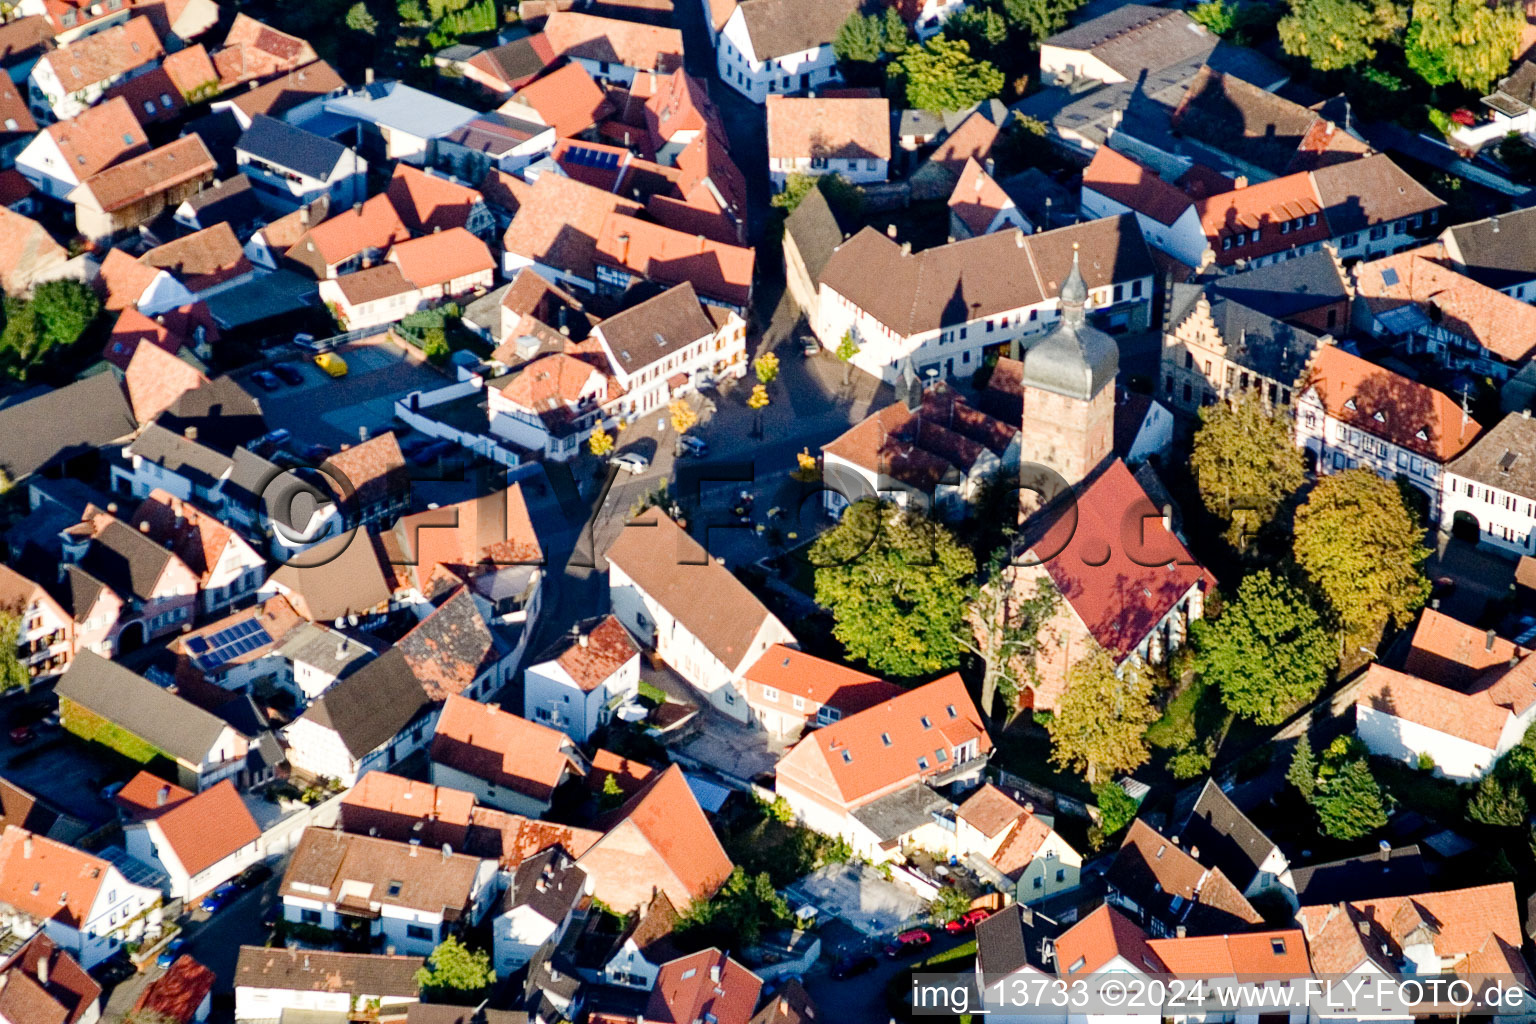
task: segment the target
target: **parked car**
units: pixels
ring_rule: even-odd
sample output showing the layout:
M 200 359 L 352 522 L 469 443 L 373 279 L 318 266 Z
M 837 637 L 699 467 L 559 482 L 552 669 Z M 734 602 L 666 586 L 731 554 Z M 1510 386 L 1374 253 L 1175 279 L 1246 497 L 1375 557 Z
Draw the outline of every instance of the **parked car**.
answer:
M 699 458 L 707 457 L 709 451 L 709 444 L 702 438 L 690 435 L 685 435 L 679 438 L 679 443 L 686 454 Z
M 879 959 L 871 954 L 864 953 L 844 955 L 835 961 L 831 970 L 831 977 L 840 980 L 856 976 L 868 972 L 878 966 Z
M 932 942 L 932 935 L 927 929 L 917 928 L 898 934 L 892 941 L 884 947 L 884 955 L 890 958 L 894 958 L 915 953 L 921 950 Z
M 179 937 L 171 940 L 169 944 L 160 952 L 156 959 L 156 965 L 162 969 L 169 968 L 177 958 L 186 943 L 185 939 Z
M 251 380 L 267 392 L 276 391 L 282 387 L 282 383 L 276 375 L 266 370 L 258 370 L 252 374 Z
M 615 457 L 612 461 L 617 468 L 637 475 L 643 473 L 648 469 L 650 464 L 648 459 L 639 453 L 629 452 Z
M 45 728 L 54 729 L 60 727 L 61 721 L 59 712 L 56 710 L 48 713 L 40 719 L 38 724 Z
M 977 908 L 967 912 L 944 925 L 947 932 L 958 933 L 970 930 L 990 916 L 990 912 L 984 909 Z
M 253 452 L 264 455 L 287 442 L 291 437 L 291 432 L 285 428 L 277 428 L 255 439 L 248 446 Z
M 254 888 L 269 879 L 273 873 L 271 867 L 264 863 L 258 863 L 249 866 L 235 879 L 235 883 L 242 889 L 247 890 Z
M 97 965 L 88 972 L 100 983 L 105 986 L 113 986 L 135 975 L 137 970 L 124 952 L 120 951 Z
M 34 729 L 30 726 L 23 725 L 12 728 L 9 732 L 9 736 L 12 743 L 19 745 L 29 743 L 37 737 Z
M 333 449 L 323 444 L 313 443 L 304 445 L 300 453 L 305 460 L 316 462 L 320 462 L 335 454 Z
M 270 372 L 290 386 L 295 386 L 303 383 L 304 378 L 298 367 L 290 363 L 284 362 L 274 363 L 270 368 Z
M 126 780 L 116 782 L 109 784 L 101 789 L 98 794 L 103 802 L 109 802 L 126 786 Z
M 345 376 L 348 371 L 348 365 L 342 357 L 333 352 L 324 352 L 314 357 L 313 361 L 315 365 L 332 378 L 339 378 Z
M 225 882 L 203 897 L 200 904 L 202 910 L 211 914 L 216 912 L 228 905 L 244 891 L 236 882 Z
M 293 339 L 293 343 L 297 346 L 307 348 L 312 348 L 316 340 L 313 334 L 307 333 L 297 333 Z
M 807 334 L 802 336 L 801 341 L 801 348 L 803 356 L 810 358 L 816 356 L 822 349 L 820 342 L 814 335 Z

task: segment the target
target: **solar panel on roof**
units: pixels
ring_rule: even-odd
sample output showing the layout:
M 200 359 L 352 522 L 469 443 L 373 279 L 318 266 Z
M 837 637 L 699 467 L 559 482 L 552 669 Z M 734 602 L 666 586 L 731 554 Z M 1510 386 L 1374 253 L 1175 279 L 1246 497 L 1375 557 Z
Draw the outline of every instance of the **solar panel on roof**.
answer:
M 199 667 L 205 671 L 212 671 L 231 660 L 270 644 L 272 640 L 262 624 L 254 619 L 248 619 L 204 638 L 191 638 L 187 645 Z M 193 648 L 196 642 L 201 642 L 202 651 Z
M 1399 282 L 1399 278 L 1396 269 L 1388 268 L 1382 271 L 1382 278 L 1385 285 L 1389 286 L 1396 286 Z

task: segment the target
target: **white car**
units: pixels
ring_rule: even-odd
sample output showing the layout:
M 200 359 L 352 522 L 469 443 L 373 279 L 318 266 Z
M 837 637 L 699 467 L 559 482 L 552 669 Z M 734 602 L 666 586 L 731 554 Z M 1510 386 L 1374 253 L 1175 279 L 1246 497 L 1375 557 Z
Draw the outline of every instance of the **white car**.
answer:
M 649 461 L 645 456 L 632 452 L 619 455 L 613 459 L 613 464 L 620 469 L 637 475 L 646 471 L 649 467 Z

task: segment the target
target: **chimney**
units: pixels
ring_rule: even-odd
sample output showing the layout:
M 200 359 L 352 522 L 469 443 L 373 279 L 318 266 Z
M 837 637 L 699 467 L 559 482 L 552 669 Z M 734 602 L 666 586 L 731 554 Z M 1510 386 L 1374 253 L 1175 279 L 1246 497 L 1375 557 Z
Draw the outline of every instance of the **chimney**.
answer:
M 1378 848 L 1383 861 L 1389 860 L 1392 848 L 1389 841 L 1384 839 L 1379 841 Z
M 704 253 L 706 246 L 706 240 L 704 234 L 699 234 L 696 236 L 697 250 L 696 248 L 697 253 Z
M 717 983 L 720 981 L 721 972 L 718 964 L 710 966 L 710 981 Z
M 118 510 L 118 506 L 116 502 L 109 502 L 106 507 L 108 513 L 115 516 Z
M 38 984 L 45 987 L 49 984 L 49 974 L 50 956 L 44 955 L 38 959 L 36 967 Z
M 1490 651 L 1493 649 L 1496 637 L 1495 630 L 1490 628 L 1486 633 L 1485 644 L 1485 650 Z
M 989 156 L 984 160 L 984 169 L 989 176 L 994 173 L 995 166 L 995 162 L 993 158 Z
M 1492 233 L 1499 233 L 1499 219 L 1497 215 L 1495 215 L 1490 218 L 1490 225 Z
M 360 201 L 353 204 L 352 212 L 356 215 L 360 215 L 363 205 Z
M 33 851 L 33 837 L 29 834 L 23 839 L 23 859 L 30 859 Z
M 1198 860 L 1199 853 L 1199 849 L 1195 846 L 1191 846 L 1189 850 L 1189 854 L 1191 858 Z
M 581 648 L 587 648 L 589 645 L 589 635 L 583 634 L 578 637 L 578 643 Z
M 150 533 L 150 523 L 146 520 L 140 522 L 139 527 L 141 533 L 146 534 Z
M 301 225 L 307 227 L 310 223 L 310 207 L 307 204 L 299 209 L 299 220 Z
M 1246 175 L 1238 175 L 1234 180 L 1234 190 L 1246 188 L 1250 182 Z
M 198 428 L 194 425 L 189 425 L 184 428 L 184 436 L 187 440 L 196 442 L 198 436 Z
M 911 241 L 901 242 L 901 251 L 902 255 L 910 255 L 912 251 Z
M 629 249 L 630 237 L 627 233 L 621 233 L 618 237 L 618 241 L 620 245 L 619 261 L 622 263 L 627 262 L 628 250 Z
M 1176 927 L 1176 937 L 1180 939 L 1186 938 L 1187 933 L 1187 929 L 1185 925 L 1181 924 Z
M 1164 531 L 1172 533 L 1172 504 L 1165 504 L 1162 509 L 1162 523 Z
M 789 1013 L 789 1004 L 787 999 L 782 996 L 779 997 L 777 1006 L 779 1015 L 787 1016 Z
M 375 79 L 374 70 L 371 66 L 365 69 L 365 85 L 369 85 L 373 84 Z
M 168 801 L 170 793 L 170 789 L 169 785 L 163 785 L 157 790 L 156 801 L 156 807 L 164 807 Z
M 887 227 L 886 231 L 888 238 L 895 239 L 897 235 L 897 228 L 894 223 L 890 223 Z
M 1370 926 L 1368 921 L 1363 920 L 1358 922 L 1358 929 L 1361 935 L 1369 936 L 1370 932 Z
M 1024 232 L 1020 229 L 1016 229 L 1015 236 L 1016 247 L 1021 249 L 1024 248 L 1025 238 Z

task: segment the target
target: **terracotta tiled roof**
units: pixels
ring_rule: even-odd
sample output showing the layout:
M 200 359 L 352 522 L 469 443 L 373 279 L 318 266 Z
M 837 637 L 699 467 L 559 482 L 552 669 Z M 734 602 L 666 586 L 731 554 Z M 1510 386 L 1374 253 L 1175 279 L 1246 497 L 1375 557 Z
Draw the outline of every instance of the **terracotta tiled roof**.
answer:
M 76 92 L 162 58 L 164 51 L 149 19 L 141 16 L 121 24 L 87 35 L 40 58 L 54 73 L 66 91 Z
M 1097 148 L 1092 161 L 1083 173 L 1083 186 L 1125 207 L 1148 216 L 1160 223 L 1171 226 L 1194 204 L 1194 200 L 1177 186 L 1165 181 L 1152 169 L 1105 145 Z
M 89 196 L 102 211 L 111 212 L 199 178 L 212 180 L 217 164 L 199 136 L 192 134 L 175 140 L 155 150 L 127 159 L 88 178 L 70 195 L 78 204 L 83 194 Z
M 582 775 L 585 770 L 567 735 L 492 706 L 457 696 L 449 696 L 438 721 L 431 751 L 432 761 L 484 781 L 547 802 L 568 774 Z
M 1298 173 L 1247 186 L 1199 200 L 1195 207 L 1209 245 L 1220 265 L 1232 264 L 1239 259 L 1252 259 L 1329 239 L 1335 232 L 1314 189 L 1309 173 Z M 1252 236 L 1254 231 L 1260 232 L 1257 241 Z
M 507 490 L 456 504 L 412 514 L 397 521 L 393 534 L 419 585 L 426 586 L 438 565 L 471 570 L 479 567 L 537 565 L 542 563 L 543 554 L 519 485 L 515 484 Z
M 40 223 L 0 205 L 0 287 L 8 294 L 22 294 L 30 289 L 37 275 L 67 262 L 68 254 Z
M 1032 862 L 1040 849 L 1052 833 L 1053 829 L 1035 814 L 1025 813 L 1017 819 L 991 859 L 992 865 L 1009 878 L 1017 881 Z
M 410 490 L 410 478 L 396 435 L 390 430 L 357 444 L 345 446 L 335 454 L 326 459 L 324 465 L 339 472 L 350 486 L 350 495 L 343 495 L 344 501 L 349 499 L 360 508 L 388 501 L 391 497 Z
M 556 11 L 548 17 L 543 27 L 544 35 L 555 54 L 601 62 L 617 63 L 641 70 L 669 71 L 681 64 L 683 52 L 682 33 L 675 29 L 652 26 L 633 21 L 602 17 L 571 11 Z
M 226 96 L 234 107 L 251 119 L 259 113 L 278 118 L 286 111 L 313 98 L 324 96 L 345 88 L 347 84 L 326 61 L 315 61 L 297 68 L 256 88 L 244 90 Z
M 201 87 L 207 87 L 217 82 L 218 74 L 204 45 L 199 43 L 166 55 L 161 64 L 173 84 L 185 94 Z
M 274 29 L 240 12 L 236 15 L 222 47 L 213 55 L 222 86 L 226 89 L 241 82 L 260 79 L 306 65 L 318 59 L 316 53 L 307 41 Z
M 1470 694 L 1373 663 L 1355 694 L 1356 707 L 1367 707 L 1492 750 L 1496 748 L 1510 717 L 1510 709 L 1495 702 L 1487 689 Z
M 192 504 L 157 488 L 151 492 L 132 514 L 131 521 L 154 540 L 171 548 L 203 583 L 207 583 L 235 536 L 234 532 L 216 517 L 202 511 Z
M 665 285 L 691 282 L 700 296 L 740 307 L 749 305 L 755 265 L 755 253 L 752 249 L 713 241 L 702 236 L 689 235 L 615 211 L 605 219 L 597 238 L 594 257 L 598 263 L 624 269 L 644 279 Z
M 784 698 L 801 697 L 817 705 L 827 705 L 847 714 L 859 712 L 900 694 L 901 688 L 876 677 L 782 644 L 773 644 L 743 675 L 743 681 L 777 689 Z
M 555 661 L 583 691 L 590 692 L 639 655 L 639 649 L 617 617 L 611 614 L 587 627 L 579 636 L 567 635 L 537 656 L 538 662 Z
M 425 965 L 424 957 L 374 955 L 276 947 L 240 946 L 233 982 L 237 988 L 271 989 L 283 991 L 359 994 L 415 999 L 420 991 L 414 974 Z
M 479 858 L 455 852 L 446 855 L 407 844 L 310 826 L 304 830 L 283 877 L 280 894 L 314 898 L 313 886 L 327 891 L 332 902 L 343 899 L 342 887 L 349 881 L 372 885 L 371 901 L 396 907 L 455 917 L 468 908 L 482 862 Z M 385 888 L 395 881 L 401 882 L 399 891 L 391 895 Z M 237 974 L 237 984 L 246 984 Z
M 254 268 L 245 255 L 240 242 L 229 224 L 221 222 L 150 250 L 140 257 L 140 263 L 171 272 L 194 294 L 252 272 Z
M 15 139 L 37 132 L 38 126 L 30 111 L 23 95 L 10 80 L 8 76 L 0 76 L 0 140 L 8 143 Z
M 466 791 L 409 779 L 376 769 L 367 773 L 343 796 L 341 806 L 342 828 L 349 832 L 366 833 L 378 813 L 412 819 L 427 819 L 467 831 L 475 804 L 475 797 Z M 384 838 L 403 839 L 404 835 L 390 835 L 380 832 Z
M 1197 584 L 1209 592 L 1216 579 L 1196 561 L 1178 538 L 1161 524 L 1161 513 L 1121 461 L 1117 459 L 1080 493 L 1072 514 L 1058 513 L 1040 525 L 1031 546 L 1042 552 L 1057 552 L 1044 564 L 1055 585 L 1097 642 L 1119 661 L 1127 657 L 1178 602 Z M 1127 547 L 1125 523 L 1144 523 L 1137 547 Z
M 1473 627 L 1432 608 L 1425 608 L 1415 629 L 1403 666 L 1406 673 L 1461 689 L 1467 689 L 1487 673 L 1503 673 L 1514 661 L 1524 661 L 1532 652 L 1496 635 L 1493 631 Z
M 409 237 L 409 233 L 400 219 L 388 196 L 381 194 L 372 197 L 359 206 L 339 211 L 322 223 L 312 226 L 288 252 L 289 257 L 313 266 L 312 256 L 317 256 L 327 266 L 338 264 L 368 250 L 383 250 Z
M 407 633 L 396 645 L 432 700 L 444 700 L 449 694 L 461 694 L 509 653 L 483 619 L 474 597 L 467 588 L 462 586 Z
M 457 279 L 494 270 L 497 264 L 484 242 L 462 227 L 455 227 L 418 238 L 399 242 L 394 245 L 387 258 L 399 266 L 403 275 L 419 288 L 446 285 Z
M 991 783 L 985 783 L 957 807 L 956 816 L 989 837 L 996 836 L 1026 813 L 1025 808 Z
M 955 130 L 941 140 L 929 157 L 926 163 L 942 167 L 952 175 L 957 177 L 962 173 L 966 159 L 982 161 L 988 156 L 999 133 L 999 127 L 980 112 L 976 112 L 967 117 Z
M 1138 819 L 1132 825 L 1105 877 L 1109 885 L 1154 915 L 1187 924 L 1192 933 L 1228 932 L 1263 923 L 1261 916 L 1218 868 L 1207 869 L 1197 860 L 1194 848 L 1187 851 Z
M 590 758 L 586 779 L 587 787 L 594 792 L 601 793 L 609 776 L 613 778 L 626 799 L 638 792 L 655 772 L 653 767 L 599 747 Z
M 511 403 L 536 414 L 563 413 L 580 402 L 594 375 L 602 379 L 603 374 L 587 362 L 563 353 L 552 353 L 535 359 L 522 368 L 501 387 L 501 393 Z
M 116 795 L 113 802 L 131 821 L 142 821 L 162 814 L 171 807 L 193 797 L 193 793 L 146 771 L 139 771 Z
M 262 831 L 246 808 L 232 782 L 226 779 L 159 814 L 153 819 L 188 875 L 195 875 L 260 838 Z
M 467 63 L 481 73 L 510 90 L 519 88 L 554 63 L 557 57 L 543 33 L 537 32 L 481 52 L 470 58 Z
M 608 817 L 610 835 L 626 822 L 634 828 L 695 899 L 706 898 L 714 893 L 731 873 L 732 865 L 691 790 L 680 767 L 672 765 L 648 778 L 644 788 Z
M 158 1013 L 174 1024 L 191 1024 L 203 1000 L 211 994 L 216 978 L 214 972 L 188 955 L 183 954 L 174 961 L 166 973 L 155 979 L 144 988 L 134 1006 L 136 1013 Z
M 203 335 L 210 344 L 217 343 L 219 336 L 217 326 L 205 303 L 198 301 L 157 315 L 152 320 L 133 308 L 126 308 L 119 315 L 106 346 L 105 359 L 125 370 L 140 347 L 157 347 L 171 355 L 184 356 L 200 368 L 202 364 L 183 351 L 196 343 L 197 327 L 203 328 Z
M 1352 269 L 1357 295 L 1377 317 L 1404 306 L 1417 306 L 1442 330 L 1452 332 L 1488 349 L 1495 356 L 1511 364 L 1525 361 L 1536 348 L 1536 308 L 1460 274 L 1443 264 L 1444 250 L 1440 242 L 1377 260 L 1358 264 Z
M 41 836 L 35 836 L 16 826 L 7 826 L 0 838 L 0 900 L 21 912 L 43 920 L 55 920 L 68 927 L 79 928 L 86 922 L 108 873 L 114 870 L 108 862 L 85 852 Z
M 125 370 L 124 382 L 130 405 L 139 423 L 148 423 L 171 406 L 184 394 L 208 382 L 207 378 L 193 366 L 154 344 L 140 345 L 134 351 Z
M 761 979 L 718 949 L 712 948 L 674 960 L 663 966 L 659 972 L 646 1009 L 646 1017 L 668 1024 L 689 1024 L 706 1019 L 722 1024 L 747 1024 L 755 1010 L 762 985 Z
M 67 951 L 59 948 L 44 931 L 38 931 L 10 958 L 4 991 L 0 989 L 0 1019 L 27 1022 L 31 1024 L 75 1024 L 97 1008 L 102 988 Z M 14 983 L 23 980 L 28 984 L 16 984 L 17 993 L 11 991 Z M 40 979 L 46 970 L 46 986 Z
M 12 20 L 0 26 L 0 60 L 8 66 L 32 56 L 38 55 L 51 45 L 56 31 L 47 16 L 31 15 Z
M 52 124 L 45 130 L 59 148 L 72 173 L 82 181 L 117 162 L 148 152 L 150 147 L 146 136 L 127 100 L 114 97 L 89 108 L 73 119 Z
M 1164 967 L 1139 927 L 1117 908 L 1106 904 L 1101 906 L 1060 935 L 1055 942 L 1058 975 L 1064 977 L 1094 974 L 1118 956 L 1124 958 L 1134 969 L 1148 973 L 1164 973 Z
M 922 406 L 916 412 L 899 403 L 881 409 L 822 447 L 823 451 L 851 464 L 930 493 L 941 484 L 958 484 L 990 451 L 1000 456 L 1018 429 L 971 408 L 963 399 L 935 388 L 925 392 Z
M 1289 929 L 1216 936 L 1150 939 L 1147 944 L 1172 974 L 1182 976 L 1207 976 L 1226 977 L 1249 975 L 1277 980 L 1308 976 L 1311 972 L 1305 937 L 1300 930 Z
M 984 234 L 1000 212 L 1017 207 L 1012 199 L 983 167 L 973 159 L 968 159 L 948 203 L 950 211 L 968 227 L 972 234 Z
M 1327 345 L 1318 348 L 1307 384 L 1318 392 L 1329 415 L 1351 426 L 1442 463 L 1455 457 L 1475 440 L 1482 428 L 1476 421 L 1465 415 L 1456 401 L 1449 396 L 1369 362 L 1337 346 Z
M 466 227 L 472 208 L 484 201 L 479 191 L 398 161 L 391 177 L 386 192 L 402 222 L 414 234 L 425 234 L 437 230 Z
M 535 112 L 535 120 L 554 128 L 559 137 L 573 137 L 593 126 L 612 110 L 602 90 L 580 64 L 571 62 L 536 80 L 517 92 L 499 111 L 519 117 L 527 117 L 530 110 Z
M 890 106 L 887 99 L 798 97 L 770 94 L 766 101 L 769 159 L 829 158 L 889 160 L 891 152 Z
M 502 240 L 506 251 L 556 269 L 568 271 L 590 281 L 594 273 L 594 256 L 598 238 L 603 231 L 609 214 L 615 211 L 640 212 L 639 204 L 559 175 L 542 174 L 521 203 Z

